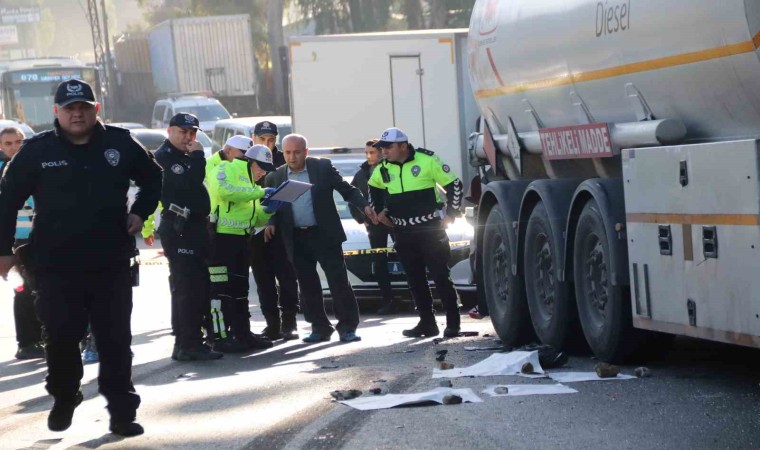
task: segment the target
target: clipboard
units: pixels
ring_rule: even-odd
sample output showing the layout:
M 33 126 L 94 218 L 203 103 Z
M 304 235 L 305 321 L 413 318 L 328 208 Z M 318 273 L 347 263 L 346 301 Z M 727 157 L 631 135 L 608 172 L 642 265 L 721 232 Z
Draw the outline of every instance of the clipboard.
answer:
M 262 206 L 266 206 L 270 200 L 276 200 L 288 203 L 292 203 L 305 193 L 310 190 L 313 184 L 298 181 L 296 180 L 285 180 L 275 191 L 271 196 L 261 202 Z

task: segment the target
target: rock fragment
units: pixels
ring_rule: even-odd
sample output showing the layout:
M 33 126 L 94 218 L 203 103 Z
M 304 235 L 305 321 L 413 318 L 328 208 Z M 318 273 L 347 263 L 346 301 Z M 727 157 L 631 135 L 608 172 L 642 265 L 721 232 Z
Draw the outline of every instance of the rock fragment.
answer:
M 599 362 L 595 367 L 596 374 L 601 378 L 615 378 L 620 372 L 620 368 L 614 365 L 602 362 Z
M 639 367 L 634 370 L 634 375 L 639 378 L 647 378 L 652 376 L 652 373 L 650 369 L 642 366 L 643 367 Z
M 445 395 L 442 400 L 444 405 L 452 405 L 461 404 L 463 401 L 461 397 L 457 395 Z
M 340 401 L 353 399 L 358 397 L 362 395 L 362 391 L 355 389 L 351 389 L 349 390 L 340 390 L 332 391 L 330 394 L 335 400 Z

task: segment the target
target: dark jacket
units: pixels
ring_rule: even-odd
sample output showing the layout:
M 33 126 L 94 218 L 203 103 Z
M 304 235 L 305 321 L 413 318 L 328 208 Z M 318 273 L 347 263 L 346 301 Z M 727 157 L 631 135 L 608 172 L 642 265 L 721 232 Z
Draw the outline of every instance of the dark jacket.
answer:
M 277 168 L 278 168 L 286 164 L 283 153 L 281 152 L 277 146 L 276 145 L 272 151 L 273 161 L 273 165 Z
M 369 199 L 369 189 L 368 182 L 370 177 L 373 172 L 375 167 L 371 167 L 366 160 L 361 166 L 354 176 L 350 184 L 358 188 L 365 199 Z M 349 205 L 349 209 L 352 216 L 358 223 L 362 224 L 373 225 L 367 218 L 364 212 L 352 205 Z M 381 212 L 376 210 L 377 213 Z M 378 195 L 382 195 L 379 192 Z
M 312 186 L 311 191 L 313 208 L 317 224 L 320 230 L 320 237 L 331 241 L 331 243 L 339 245 L 347 239 L 334 201 L 333 192 L 338 191 L 345 200 L 351 204 L 363 209 L 368 203 L 359 190 L 344 180 L 329 159 L 306 157 L 306 166 Z M 293 229 L 294 225 L 291 205 L 287 204 L 278 211 L 273 218 L 271 223 L 277 227 L 276 233 L 280 234 L 283 240 L 290 259 L 293 257 Z M 275 171 L 268 174 L 266 180 L 266 187 L 277 187 L 288 179 L 287 174 L 288 165 L 283 165 Z
M 178 150 L 167 139 L 155 153 L 156 160 L 163 169 L 164 174 L 161 192 L 161 202 L 166 212 L 172 203 L 190 210 L 191 218 L 198 220 L 206 219 L 210 212 L 210 200 L 208 192 L 204 184 L 206 161 L 201 150 L 189 154 Z
M 127 205 L 127 193 L 132 179 L 140 189 L 130 212 L 146 219 L 157 207 L 161 183 L 161 169 L 155 162 L 153 156 L 132 138 L 128 130 L 104 125 L 98 123 L 89 144 L 74 145 L 67 141 L 57 128 L 37 135 L 27 141 L 9 164 L 0 183 L 0 255 L 10 255 L 16 226 L 16 214 L 30 195 L 34 198 L 36 213 L 30 240 L 32 245 L 31 260 L 37 267 L 59 270 L 84 270 L 108 267 L 116 262 L 125 261 L 133 254 L 134 240 L 126 231 Z

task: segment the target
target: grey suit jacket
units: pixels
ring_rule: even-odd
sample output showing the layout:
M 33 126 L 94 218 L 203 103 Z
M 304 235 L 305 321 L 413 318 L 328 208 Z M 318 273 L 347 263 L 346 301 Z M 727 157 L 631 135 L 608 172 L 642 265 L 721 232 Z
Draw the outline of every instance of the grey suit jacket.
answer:
M 320 238 L 338 246 L 347 239 L 334 201 L 333 192 L 338 191 L 345 200 L 361 210 L 369 204 L 358 189 L 344 180 L 329 159 L 307 157 L 306 166 L 312 186 L 311 191 L 314 214 L 320 234 Z M 276 233 L 280 233 L 291 261 L 293 256 L 293 230 L 294 224 L 291 204 L 287 204 L 278 210 L 272 219 L 271 223 L 276 226 Z M 265 182 L 266 187 L 277 187 L 288 179 L 287 174 L 287 164 L 266 175 Z

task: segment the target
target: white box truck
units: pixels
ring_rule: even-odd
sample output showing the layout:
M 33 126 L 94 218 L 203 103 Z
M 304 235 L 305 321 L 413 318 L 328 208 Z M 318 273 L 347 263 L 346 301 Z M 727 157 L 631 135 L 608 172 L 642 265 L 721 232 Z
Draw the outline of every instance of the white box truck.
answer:
M 365 140 L 378 137 L 385 128 L 395 126 L 405 130 L 413 145 L 434 151 L 450 164 L 461 177 L 468 168 L 466 151 L 468 135 L 475 130 L 478 113 L 467 72 L 466 51 L 467 29 L 317 36 L 295 36 L 290 38 L 291 74 L 291 108 L 294 129 L 308 138 L 311 147 L 336 147 L 363 148 Z
M 468 58 L 474 91 L 484 121 L 475 151 L 484 164 L 479 170 L 483 186 L 477 213 L 476 277 L 496 330 L 506 346 L 520 345 L 534 333 L 543 342 L 560 348 L 583 338 L 600 360 L 622 360 L 648 342 L 664 343 L 669 336 L 680 335 L 760 348 L 760 47 L 760 2 L 746 0 L 635 0 L 539 2 L 534 0 L 477 0 L 471 21 Z

